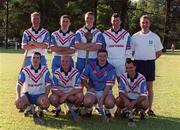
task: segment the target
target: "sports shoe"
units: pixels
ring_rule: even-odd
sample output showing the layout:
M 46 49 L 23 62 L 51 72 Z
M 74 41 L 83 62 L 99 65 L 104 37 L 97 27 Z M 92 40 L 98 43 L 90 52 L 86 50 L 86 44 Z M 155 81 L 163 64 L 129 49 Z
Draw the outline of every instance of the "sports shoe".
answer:
M 26 117 L 30 115 L 28 114 L 32 114 L 32 107 L 31 106 L 27 106 L 27 107 L 24 111 L 24 116 Z
M 45 123 L 45 121 L 43 117 L 39 117 L 36 112 L 35 114 L 34 112 L 33 117 L 33 119 L 36 125 L 37 124 L 41 124 L 41 125 Z
M 156 116 L 153 110 L 149 109 L 147 113 L 149 116 L 155 117 Z
M 78 113 L 78 109 L 77 111 L 71 110 L 71 115 L 73 119 L 73 121 L 77 123 L 82 121 L 83 120 L 79 117 Z

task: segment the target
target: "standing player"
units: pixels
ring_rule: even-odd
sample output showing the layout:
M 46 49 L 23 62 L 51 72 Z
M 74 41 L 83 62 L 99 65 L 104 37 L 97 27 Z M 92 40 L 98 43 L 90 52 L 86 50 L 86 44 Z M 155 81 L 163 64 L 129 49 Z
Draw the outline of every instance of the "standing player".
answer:
M 87 88 L 87 92 L 84 98 L 83 105 L 89 110 L 88 108 L 92 108 L 93 106 L 94 105 L 98 103 L 100 113 L 101 113 L 103 122 L 105 121 L 106 123 L 107 119 L 108 119 L 104 110 L 104 105 L 105 107 L 105 108 L 109 109 L 113 108 L 115 104 L 115 100 L 113 95 L 112 92 L 112 88 L 114 84 L 115 80 L 115 69 L 112 65 L 107 62 L 107 59 L 108 55 L 106 50 L 102 49 L 99 49 L 97 55 L 98 55 L 97 62 L 91 63 L 88 65 L 86 67 L 83 72 L 81 77 L 82 79 L 82 84 Z M 89 83 L 91 80 L 91 86 Z
M 126 58 L 128 58 L 132 57 L 132 54 L 130 40 L 130 34 L 120 26 L 122 22 L 119 14 L 115 13 L 111 16 L 111 20 L 112 28 L 110 29 L 105 31 L 103 35 L 104 35 L 106 47 L 106 49 L 108 53 L 108 62 L 112 64 L 115 67 L 117 76 L 119 77 L 120 75 L 121 74 L 125 72 L 125 64 Z
M 62 55 L 68 55 L 73 56 L 71 55 L 75 53 L 74 42 L 75 40 L 74 33 L 69 30 L 69 28 L 71 24 L 70 20 L 70 16 L 68 15 L 62 15 L 60 18 L 60 23 L 59 21 L 60 27 L 60 29 L 52 33 L 50 47 L 53 52 L 53 57 L 54 55 L 52 63 L 52 70 L 53 74 L 54 72 L 57 68 L 59 68 L 61 63 L 58 61 L 62 61 L 60 59 Z M 74 66 L 73 60 L 71 57 L 71 65 Z
M 16 105 L 17 109 L 24 110 L 26 110 L 24 112 L 25 116 L 27 116 L 29 111 L 32 110 L 34 119 L 41 119 L 36 121 L 41 121 L 38 123 L 42 123 L 43 120 L 40 120 L 43 118 L 38 118 L 36 117 L 41 117 L 43 116 L 42 109 L 46 109 L 49 107 L 49 103 L 48 96 L 51 84 L 50 74 L 47 67 L 40 64 L 41 59 L 41 55 L 39 52 L 35 52 L 32 56 L 31 58 L 31 62 L 32 64 L 23 68 L 19 76 L 18 82 L 16 88 Z M 34 105 L 38 106 L 40 110 L 38 114 L 34 109 Z
M 41 27 L 40 22 L 40 14 L 36 12 L 33 12 L 31 15 L 31 19 L 32 27 L 24 31 L 22 41 L 22 48 L 26 50 L 27 51 L 27 55 L 25 63 L 25 66 L 27 66 L 31 64 L 31 56 L 34 52 L 38 52 L 40 53 L 42 57 L 41 58 L 41 63 L 42 65 L 46 65 L 46 59 L 45 57 L 47 53 L 47 49 L 49 45 L 50 36 L 48 31 Z
M 61 59 L 61 67 L 60 67 L 57 69 L 55 71 L 53 75 L 53 81 L 52 94 L 50 97 L 50 103 L 54 106 L 56 107 L 56 116 L 59 116 L 60 108 L 60 104 L 66 103 L 69 105 L 73 119 L 75 120 L 73 121 L 78 121 L 78 114 L 77 112 L 78 108 L 76 107 L 80 106 L 83 100 L 83 96 L 81 84 L 80 77 L 80 75 L 77 69 L 73 68 L 70 64 L 71 57 L 69 56 L 62 56 Z
M 137 72 L 136 73 L 136 68 L 135 61 L 128 58 L 126 62 L 126 73 L 121 74 L 120 78 L 119 87 L 119 97 L 116 98 L 116 104 L 119 108 L 120 106 L 122 111 L 123 110 L 121 114 L 125 114 L 125 112 L 129 111 L 133 112 L 132 111 L 134 108 L 139 109 L 141 109 L 140 114 L 141 119 L 144 119 L 144 113 L 148 106 L 149 105 L 147 95 L 147 87 L 145 77 L 141 74 Z M 129 118 L 129 122 L 133 122 L 133 116 L 130 116 Z
M 155 60 L 159 58 L 161 54 L 163 47 L 161 43 L 160 39 L 158 35 L 150 31 L 150 25 L 151 25 L 149 16 L 145 15 L 143 15 L 140 19 L 140 23 L 141 31 L 140 31 L 136 33 L 132 36 L 132 41 L 134 58 L 136 62 L 137 66 L 137 71 L 143 74 L 145 77 L 147 81 L 148 96 L 149 102 L 149 110 L 148 112 L 149 116 L 155 116 L 155 114 L 152 110 L 153 94 L 153 82 L 155 79 Z
M 85 26 L 79 29 L 76 33 L 75 47 L 76 47 L 78 54 L 77 62 L 76 66 L 80 73 L 82 72 L 85 67 L 85 64 L 93 62 L 95 62 L 97 57 L 97 50 L 102 48 L 103 38 L 102 34 L 94 25 L 95 17 L 93 12 L 87 12 L 85 15 Z M 87 40 L 86 35 L 88 33 L 92 35 L 90 36 L 92 40 L 90 41 Z

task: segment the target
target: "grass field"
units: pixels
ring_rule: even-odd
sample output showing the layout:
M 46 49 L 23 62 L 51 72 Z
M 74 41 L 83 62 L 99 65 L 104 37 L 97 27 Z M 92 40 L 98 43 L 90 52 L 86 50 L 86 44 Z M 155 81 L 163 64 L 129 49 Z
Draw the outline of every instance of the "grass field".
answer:
M 5 50 L 0 47 L 0 130 L 52 130 L 56 129 L 67 130 L 130 130 L 127 125 L 127 121 L 122 120 L 118 119 L 111 119 L 109 124 L 102 124 L 99 120 L 98 116 L 96 115 L 93 116 L 92 119 L 86 120 L 81 123 L 77 124 L 72 121 L 69 115 L 58 118 L 53 117 L 51 113 L 48 113 L 45 115 L 46 119 L 46 125 L 34 125 L 32 118 L 28 117 L 24 117 L 22 113 L 19 113 L 16 109 L 14 105 L 15 93 L 15 88 L 16 82 L 21 65 L 22 64 L 23 52 L 22 50 Z M 133 130 L 180 130 L 180 51 L 178 51 L 173 53 L 169 52 L 163 55 L 158 59 L 156 63 L 157 67 L 156 80 L 154 86 L 155 95 L 153 108 L 158 116 L 154 118 L 149 118 L 144 121 L 137 121 L 137 127 Z M 51 58 L 51 54 L 48 54 L 48 62 L 50 65 Z M 114 92 L 117 96 L 117 86 L 118 85 L 114 86 Z

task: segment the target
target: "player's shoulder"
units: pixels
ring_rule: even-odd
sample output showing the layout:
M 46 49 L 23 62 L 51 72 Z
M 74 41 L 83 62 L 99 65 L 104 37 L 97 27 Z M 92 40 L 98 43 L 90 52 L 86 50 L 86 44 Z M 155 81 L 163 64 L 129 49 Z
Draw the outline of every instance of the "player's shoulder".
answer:
M 80 33 L 85 32 L 85 31 L 84 27 L 79 28 L 76 32 L 76 33 Z
M 58 34 L 59 32 L 59 30 L 55 30 L 57 31 L 52 32 L 52 35 Z
M 133 37 L 136 37 L 140 35 L 141 35 L 141 31 L 139 31 L 135 33 L 131 36 Z
M 111 33 L 112 32 L 111 29 L 111 28 L 106 30 L 105 29 L 103 33 L 107 33 L 110 32 Z
M 155 32 L 150 31 L 150 33 L 149 31 L 150 35 L 156 38 L 160 38 L 159 37 Z

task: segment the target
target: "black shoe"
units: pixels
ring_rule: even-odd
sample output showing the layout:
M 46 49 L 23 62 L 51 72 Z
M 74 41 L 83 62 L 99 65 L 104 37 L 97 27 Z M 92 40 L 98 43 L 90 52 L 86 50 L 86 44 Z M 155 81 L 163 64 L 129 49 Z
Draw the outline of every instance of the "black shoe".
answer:
M 110 118 L 111 116 L 111 112 L 110 114 L 109 110 L 106 110 L 105 112 L 107 117 Z
M 140 113 L 140 118 L 141 120 L 145 120 L 145 113 L 146 112 L 142 111 Z
M 155 117 L 156 115 L 153 110 L 149 109 L 147 113 L 149 116 Z
M 59 117 L 60 115 L 61 109 L 57 109 L 56 111 L 55 109 L 55 117 Z
M 45 122 L 44 118 L 41 117 L 36 114 L 38 113 L 34 113 L 33 115 L 33 119 L 35 124 L 44 124 Z
M 32 115 L 32 110 L 31 106 L 28 106 L 24 111 L 24 116 L 26 117 L 30 115 L 31 113 Z

